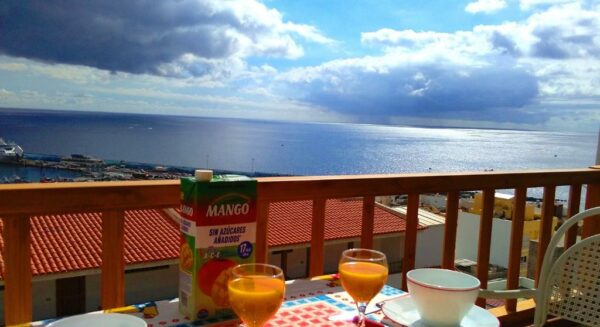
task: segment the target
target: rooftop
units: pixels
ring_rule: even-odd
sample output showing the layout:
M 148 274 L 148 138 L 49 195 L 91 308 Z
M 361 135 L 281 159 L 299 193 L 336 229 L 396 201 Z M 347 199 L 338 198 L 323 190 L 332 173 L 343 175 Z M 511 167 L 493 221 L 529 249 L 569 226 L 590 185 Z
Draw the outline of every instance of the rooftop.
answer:
M 99 268 L 101 263 L 101 215 L 97 213 L 49 215 L 32 217 L 31 228 L 32 272 L 34 276 L 77 271 Z M 176 258 L 179 254 L 179 228 L 174 221 L 167 216 L 160 210 L 131 210 L 125 212 L 125 264 L 137 264 L 167 260 Z M 4 260 L 3 255 L 0 259 L 0 278 L 4 280 Z M 4 253 L 4 240 L 0 237 L 0 251 Z M 0 219 L 0 232 L 4 229 L 3 223 Z
M 295 201 L 291 202 L 275 202 L 270 204 L 269 215 L 269 222 L 270 226 L 268 236 L 268 243 L 270 247 L 277 246 L 293 245 L 310 243 L 311 233 L 312 201 Z M 362 199 L 331 199 L 327 201 L 325 213 L 325 241 L 361 237 L 361 224 L 363 205 Z M 406 222 L 403 216 L 389 212 L 375 205 L 374 216 L 374 235 L 378 235 L 404 232 L 406 228 Z
M 445 216 L 440 215 L 421 208 L 418 208 L 418 214 L 419 224 L 423 226 L 434 226 L 441 225 L 445 224 Z M 406 218 L 407 210 L 407 206 L 395 206 L 393 207 L 388 207 L 388 210 L 392 210 L 397 212 Z

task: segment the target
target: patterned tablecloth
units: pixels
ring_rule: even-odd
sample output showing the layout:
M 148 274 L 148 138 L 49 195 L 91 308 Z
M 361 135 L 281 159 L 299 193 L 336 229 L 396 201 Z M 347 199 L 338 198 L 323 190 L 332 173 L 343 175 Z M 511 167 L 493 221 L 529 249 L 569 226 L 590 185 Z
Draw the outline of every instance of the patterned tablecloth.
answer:
M 286 293 L 284 302 L 275 317 L 271 319 L 267 325 L 271 327 L 302 326 L 355 326 L 351 321 L 356 312 L 354 303 L 348 294 L 342 288 L 336 275 L 329 275 L 307 280 L 295 280 L 286 282 Z M 103 311 L 107 312 L 115 312 L 131 314 L 143 318 L 147 323 L 149 327 L 178 326 L 214 326 L 233 327 L 239 324 L 235 316 L 223 317 L 219 319 L 211 319 L 191 321 L 178 312 L 178 299 L 152 302 Z M 368 318 L 376 322 L 380 322 L 386 325 L 394 325 L 385 318 L 377 306 L 381 302 L 407 293 L 386 285 L 367 308 Z M 55 320 L 48 320 L 35 323 L 31 326 L 46 326 Z M 104 312 L 99 311 L 88 314 L 99 314 Z

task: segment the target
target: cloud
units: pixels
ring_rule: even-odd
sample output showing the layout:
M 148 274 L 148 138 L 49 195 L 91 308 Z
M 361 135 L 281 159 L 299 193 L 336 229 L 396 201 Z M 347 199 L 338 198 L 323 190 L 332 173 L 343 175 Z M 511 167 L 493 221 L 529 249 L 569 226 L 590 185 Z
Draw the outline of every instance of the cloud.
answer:
M 542 126 L 553 118 L 568 114 L 566 104 L 582 98 L 589 100 L 596 105 L 578 107 L 579 112 L 592 112 L 600 109 L 600 43 L 600 5 L 569 4 L 556 5 L 534 13 L 521 22 L 506 22 L 496 25 L 480 25 L 466 31 L 447 32 L 382 29 L 361 34 L 362 43 L 371 47 L 380 47 L 383 54 L 327 62 L 317 66 L 294 69 L 281 75 L 280 79 L 289 85 L 297 98 L 341 112 L 349 113 L 374 122 L 393 122 L 405 117 L 421 120 L 440 120 L 498 122 L 505 126 L 516 125 Z M 565 99 L 561 106 L 549 105 L 550 99 Z
M 4 89 L 0 89 L 0 99 L 7 98 L 13 95 L 14 93 L 8 90 Z
M 0 70 L 13 71 L 22 71 L 27 69 L 27 67 L 26 65 L 22 63 L 6 62 L 0 62 Z
M 446 62 L 436 65 L 426 61 L 408 60 L 396 60 L 400 64 L 388 66 L 384 69 L 372 69 L 376 59 L 372 58 L 360 61 L 332 62 L 326 67 L 317 68 L 316 71 L 297 71 L 288 76 L 289 80 L 296 89 L 303 90 L 302 100 L 329 108 L 336 111 L 357 116 L 372 122 L 387 122 L 387 118 L 394 116 L 433 117 L 445 117 L 452 118 L 457 116 L 500 121 L 506 121 L 516 118 L 515 108 L 519 108 L 531 103 L 539 93 L 536 79 L 526 70 L 513 67 L 496 67 L 492 65 L 484 67 L 473 67 Z M 376 58 L 382 61 L 386 61 L 386 58 Z M 529 118 L 523 115 L 522 120 Z M 392 59 L 394 55 L 386 57 Z
M 600 36 L 597 31 L 600 30 L 600 4 L 586 6 L 578 3 L 571 3 L 563 5 L 556 5 L 540 12 L 535 13 L 521 23 L 504 23 L 499 25 L 479 26 L 475 28 L 474 32 L 486 36 L 490 39 L 495 50 L 503 52 L 515 58 L 518 64 L 529 66 L 536 77 L 540 86 L 541 96 L 562 97 L 588 97 L 597 96 L 600 85 L 600 81 L 597 77 L 600 72 Z
M 399 31 L 387 28 L 384 28 L 374 32 L 366 32 L 361 34 L 361 43 L 368 44 L 410 47 L 443 40 L 452 37 L 452 34 L 435 32 L 432 31 L 416 32 L 412 29 Z
M 519 2 L 520 4 L 520 8 L 524 10 L 530 10 L 537 7 L 544 6 L 549 6 L 553 5 L 562 4 L 572 3 L 574 1 L 572 0 L 521 0 Z
M 484 13 L 489 14 L 500 10 L 506 7 L 506 1 L 502 0 L 477 0 L 466 5 L 465 11 L 473 14 L 478 13 Z
M 241 1 L 223 1 L 193 0 L 148 2 L 142 0 L 120 1 L 113 0 L 85 2 L 70 0 L 49 3 L 8 0 L 0 3 L 0 52 L 10 56 L 23 57 L 48 62 L 88 66 L 115 72 L 144 73 L 166 76 L 183 77 L 213 75 L 217 78 L 223 78 L 246 66 L 244 59 L 250 56 L 297 58 L 303 55 L 303 49 L 297 38 L 326 45 L 335 42 L 323 35 L 313 26 L 284 22 L 280 13 L 255 0 Z
M 296 24 L 288 22 L 283 25 L 283 30 L 296 33 L 306 39 L 316 43 L 328 45 L 333 45 L 338 44 L 338 42 L 321 34 L 316 27 L 308 25 L 302 24 Z

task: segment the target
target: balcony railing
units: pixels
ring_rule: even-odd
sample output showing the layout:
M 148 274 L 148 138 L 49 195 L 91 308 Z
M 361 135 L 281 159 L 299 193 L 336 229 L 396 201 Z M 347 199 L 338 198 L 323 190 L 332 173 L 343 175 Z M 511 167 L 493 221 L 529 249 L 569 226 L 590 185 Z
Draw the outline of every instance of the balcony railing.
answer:
M 600 169 L 594 167 L 582 169 L 530 171 L 421 174 L 288 177 L 258 178 L 257 261 L 266 261 L 268 248 L 267 242 L 269 207 L 270 203 L 282 201 L 312 200 L 312 229 L 310 265 L 310 276 L 323 274 L 325 209 L 327 199 L 354 197 L 363 197 L 363 205 L 361 247 L 373 247 L 373 235 L 375 197 L 381 195 L 408 194 L 408 205 L 402 269 L 404 274 L 415 266 L 419 197 L 423 193 L 447 193 L 445 234 L 443 244 L 442 267 L 454 269 L 454 261 L 460 191 L 483 190 L 483 207 L 479 232 L 477 263 L 477 275 L 483 288 L 487 288 L 495 189 L 515 189 L 515 197 L 507 279 L 508 289 L 518 287 L 527 188 L 544 187 L 538 258 L 542 258 L 550 239 L 556 186 L 570 186 L 568 216 L 578 213 L 582 186 L 587 185 L 586 207 L 600 206 Z M 102 255 L 101 302 L 104 309 L 124 305 L 124 210 L 178 207 L 180 202 L 179 180 L 163 181 L 110 182 L 0 185 L 0 216 L 4 220 L 5 301 L 5 321 L 8 325 L 32 321 L 32 275 L 30 263 L 30 216 L 82 212 L 102 212 Z M 500 319 L 509 323 L 514 317 L 523 315 L 523 305 L 517 306 L 515 301 L 508 300 Z M 587 223 L 583 228 L 583 236 L 600 233 L 600 226 Z M 575 229 L 566 240 L 567 246 L 575 241 Z M 405 277 L 401 288 L 406 289 Z M 478 304 L 483 306 L 484 300 L 479 299 Z M 538 271 L 542 261 L 538 259 Z

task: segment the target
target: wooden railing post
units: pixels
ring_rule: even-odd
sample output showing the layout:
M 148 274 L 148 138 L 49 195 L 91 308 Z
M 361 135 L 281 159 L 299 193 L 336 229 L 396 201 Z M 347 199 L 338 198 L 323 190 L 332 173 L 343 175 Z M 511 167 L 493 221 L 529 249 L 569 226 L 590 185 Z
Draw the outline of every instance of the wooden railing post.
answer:
M 487 289 L 488 275 L 490 256 L 491 242 L 493 222 L 493 216 L 495 196 L 495 189 L 483 189 L 483 206 L 480 219 L 480 223 L 478 244 L 477 265 L 477 277 L 480 281 L 482 289 Z M 476 304 L 481 307 L 485 308 L 486 300 L 483 298 L 478 298 Z
M 419 198 L 419 194 L 411 193 L 408 196 L 407 212 L 406 217 L 406 228 L 404 246 L 404 253 L 402 261 L 402 284 L 401 286 L 403 290 L 407 291 L 407 281 L 406 274 L 415 267 L 416 253 L 418 220 Z
M 101 303 L 103 309 L 107 309 L 124 306 L 124 271 L 125 267 L 124 246 L 124 211 L 105 211 L 102 215 L 102 250 L 101 283 Z
M 517 188 L 515 191 L 515 195 L 512 216 L 511 231 L 507 277 L 507 289 L 519 289 L 519 283 L 521 264 L 520 258 L 521 258 L 523 236 L 524 230 L 524 222 L 527 188 Z M 515 299 L 508 299 L 505 304 L 508 312 L 515 312 L 517 303 Z
M 585 205 L 586 209 L 595 207 L 600 206 L 600 184 L 588 184 L 586 196 L 586 201 Z M 596 234 L 600 234 L 600 224 L 599 219 L 586 219 L 584 222 L 582 232 L 582 239 Z
M 442 268 L 454 270 L 455 266 L 455 252 L 456 242 L 457 226 L 458 216 L 459 194 L 456 190 L 451 192 L 448 192 L 446 202 L 446 211 L 444 235 Z
M 542 216 L 540 224 L 536 266 L 535 285 L 537 287 L 545 253 L 553 233 L 552 226 L 554 215 L 554 208 L 555 194 L 556 186 L 546 186 L 544 189 L 542 209 Z
M 568 208 L 567 219 L 570 218 L 576 214 L 579 213 L 581 197 L 581 184 L 573 184 L 575 185 L 570 185 L 568 203 Z M 564 242 L 564 246 L 565 250 L 574 244 L 575 244 L 578 231 L 578 226 L 575 225 L 569 229 L 565 235 Z
M 30 218 L 27 216 L 3 216 L 4 232 L 4 252 L 5 274 L 4 279 L 5 285 L 4 304 L 5 322 L 7 326 L 27 323 L 32 321 L 32 283 L 30 233 Z
M 318 198 L 313 201 L 312 228 L 311 236 L 310 259 L 310 276 L 312 277 L 322 275 L 324 270 L 324 242 L 325 220 L 325 211 L 326 199 Z
M 375 196 L 365 196 L 363 199 L 362 224 L 361 225 L 361 248 L 366 248 L 373 249 L 374 220 L 375 200 Z
M 267 263 L 268 257 L 268 223 L 269 209 L 270 203 L 267 201 L 263 201 L 259 199 L 257 206 L 258 211 L 257 216 L 257 222 L 256 227 L 257 231 L 256 236 L 256 262 L 263 263 Z

